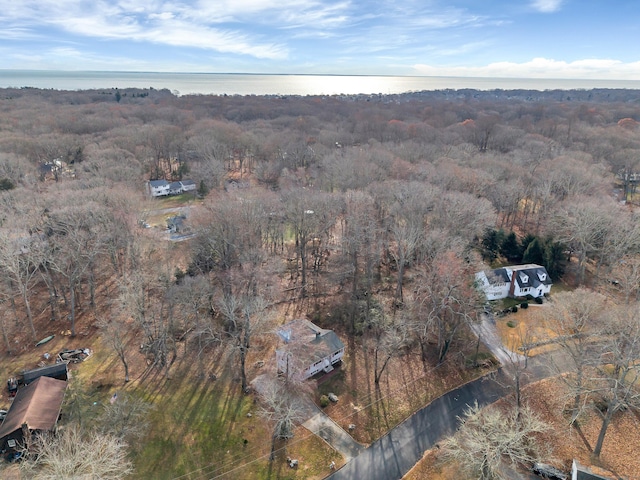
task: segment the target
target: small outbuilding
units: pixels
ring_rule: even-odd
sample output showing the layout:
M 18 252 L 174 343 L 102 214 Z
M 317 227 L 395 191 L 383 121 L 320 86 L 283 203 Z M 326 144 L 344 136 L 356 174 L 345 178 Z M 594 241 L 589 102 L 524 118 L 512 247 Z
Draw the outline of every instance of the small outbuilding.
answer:
M 18 450 L 28 436 L 37 432 L 44 432 L 53 430 L 57 424 L 68 382 L 48 377 L 42 376 L 18 391 L 8 412 L 0 428 L 0 451 L 6 451 L 10 452 Z
M 47 377 L 65 381 L 68 381 L 68 366 L 66 362 L 61 362 L 53 364 L 22 372 L 22 384 L 28 385 L 40 377 Z
M 298 376 L 302 379 L 307 379 L 318 373 L 323 371 L 327 373 L 333 370 L 335 365 L 340 362 L 344 354 L 344 344 L 332 330 L 323 329 L 305 319 L 297 319 L 281 326 L 277 332 L 283 343 L 276 351 L 276 356 L 278 371 L 289 376 L 293 375 Z

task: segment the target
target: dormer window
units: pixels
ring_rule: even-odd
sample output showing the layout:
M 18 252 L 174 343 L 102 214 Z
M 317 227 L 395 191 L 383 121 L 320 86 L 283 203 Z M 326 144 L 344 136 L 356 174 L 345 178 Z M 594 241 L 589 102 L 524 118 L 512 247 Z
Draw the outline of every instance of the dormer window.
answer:
M 521 273 L 520 275 L 520 279 L 522 283 L 528 283 L 529 279 L 528 275 Z
M 546 281 L 547 277 L 547 274 L 543 272 L 538 272 L 538 277 L 542 282 Z

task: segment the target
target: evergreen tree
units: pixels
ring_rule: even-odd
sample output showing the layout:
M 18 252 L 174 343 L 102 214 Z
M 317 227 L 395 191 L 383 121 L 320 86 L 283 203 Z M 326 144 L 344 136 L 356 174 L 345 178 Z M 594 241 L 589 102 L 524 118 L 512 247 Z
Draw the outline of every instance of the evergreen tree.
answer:
M 522 256 L 520 245 L 514 232 L 510 232 L 504 239 L 501 245 L 501 254 L 510 262 L 518 262 L 521 260 Z
M 487 228 L 482 239 L 483 253 L 484 258 L 490 261 L 494 261 L 498 256 L 500 252 L 502 243 L 505 237 L 503 229 L 498 230 L 490 228 Z
M 555 280 L 559 279 L 563 275 L 565 267 L 565 252 L 566 248 L 563 244 L 556 242 L 549 238 L 544 244 L 544 264 L 550 277 Z
M 530 233 L 527 233 L 520 242 L 520 247 L 521 257 L 524 257 L 524 255 L 527 249 L 531 243 L 532 242 L 537 238 L 536 236 Z M 528 263 L 524 261 L 524 259 L 523 258 L 523 262 Z
M 208 194 L 209 190 L 209 189 L 205 183 L 204 180 L 201 180 L 198 187 L 197 192 L 198 196 L 202 198 L 206 196 Z
M 534 238 L 528 245 L 523 255 L 522 259 L 523 263 L 528 264 L 528 263 L 544 265 L 545 261 L 544 254 L 545 254 L 543 246 L 538 239 L 534 237 Z

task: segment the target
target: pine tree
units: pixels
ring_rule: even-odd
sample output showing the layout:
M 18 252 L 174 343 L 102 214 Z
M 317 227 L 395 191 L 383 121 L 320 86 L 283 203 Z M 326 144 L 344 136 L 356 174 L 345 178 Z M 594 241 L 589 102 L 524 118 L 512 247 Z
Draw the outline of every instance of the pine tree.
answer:
M 520 249 L 520 245 L 514 232 L 510 232 L 504 239 L 501 246 L 501 253 L 508 261 L 513 262 L 520 262 L 522 254 Z
M 522 261 L 526 264 L 530 263 L 544 265 L 545 263 L 544 255 L 544 251 L 543 247 L 538 239 L 534 237 L 533 241 L 529 243 L 523 255 Z

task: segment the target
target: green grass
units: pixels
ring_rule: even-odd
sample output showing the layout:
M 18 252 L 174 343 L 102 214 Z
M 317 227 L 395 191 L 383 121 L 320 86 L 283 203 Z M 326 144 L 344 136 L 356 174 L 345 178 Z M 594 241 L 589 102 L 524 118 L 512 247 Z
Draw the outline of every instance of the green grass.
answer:
M 157 208 L 169 208 L 185 206 L 195 201 L 196 200 L 196 196 L 190 193 L 183 193 L 183 194 L 171 196 L 156 198 Z
M 193 376 L 185 372 L 174 372 L 171 380 L 163 380 L 157 392 L 147 393 L 154 406 L 150 419 L 151 427 L 146 441 L 135 457 L 136 472 L 135 479 L 170 479 L 185 475 L 185 478 L 200 478 L 204 471 L 204 478 L 209 478 L 264 454 L 264 449 L 256 439 L 270 437 L 265 424 L 256 414 L 252 397 L 242 394 L 238 385 L 221 380 L 214 382 L 210 380 L 193 381 Z M 152 379 L 148 385 L 157 385 L 160 379 Z M 252 416 L 246 417 L 250 411 Z M 197 473 L 189 474 L 200 469 Z
M 233 380 L 228 372 L 221 373 L 216 380 L 196 380 L 194 373 L 189 371 L 188 364 L 173 372 L 171 379 L 151 378 L 144 382 L 150 387 L 156 388 L 154 392 L 147 392 L 147 398 L 154 406 L 150 418 L 150 429 L 139 450 L 134 452 L 135 473 L 131 478 L 156 480 L 171 479 L 191 480 L 212 478 L 243 479 L 278 479 L 320 477 L 331 461 L 340 462 L 341 456 L 305 429 L 298 428 L 295 435 L 278 454 L 273 462 L 269 461 L 271 442 L 271 426 L 260 414 L 260 410 L 256 396 L 243 394 L 238 383 Z M 299 459 L 300 467 L 295 471 L 286 466 L 286 456 Z

